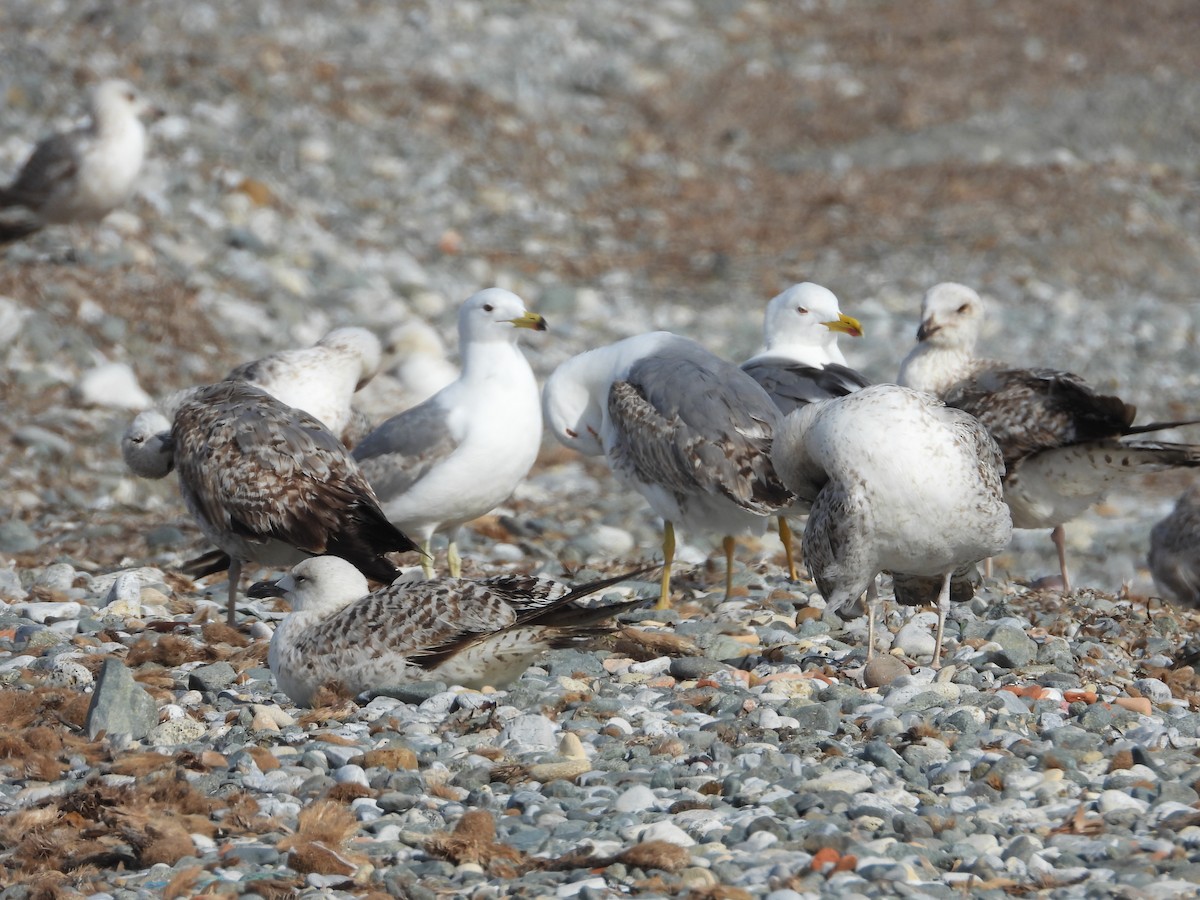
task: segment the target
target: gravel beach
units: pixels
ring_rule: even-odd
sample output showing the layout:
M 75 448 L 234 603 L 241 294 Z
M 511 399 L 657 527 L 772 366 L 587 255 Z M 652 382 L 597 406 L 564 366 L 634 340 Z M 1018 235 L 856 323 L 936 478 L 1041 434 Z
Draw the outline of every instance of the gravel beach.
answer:
M 479 692 L 433 683 L 358 702 L 331 693 L 310 711 L 279 694 L 266 664 L 267 639 L 286 609 L 274 601 L 242 601 L 237 631 L 221 624 L 225 577 L 191 582 L 178 567 L 205 547 L 173 480 L 139 481 L 122 466 L 118 438 L 136 411 L 171 391 L 216 379 L 239 363 L 352 324 L 371 328 L 389 348 L 384 372 L 357 396 L 376 422 L 414 403 L 453 369 L 457 305 L 489 284 L 516 291 L 551 327 L 521 342 L 540 380 L 571 354 L 654 328 L 680 332 L 737 361 L 757 350 L 766 300 L 800 279 L 829 286 L 866 334 L 840 343 L 851 365 L 889 381 L 914 340 L 921 292 L 942 279 L 973 285 L 990 305 L 981 354 L 1070 370 L 1139 407 L 1139 423 L 1200 414 L 1200 18 L 1190 0 L 902 4 L 854 2 L 298 2 L 105 4 L 8 0 L 0 10 L 0 181 L 12 178 L 37 140 L 80 116 L 87 87 L 105 77 L 128 77 L 161 108 L 137 195 L 98 226 L 50 227 L 0 255 L 0 897 L 695 897 L 1013 896 L 1159 898 L 1195 895 L 1200 877 L 1200 684 L 1183 651 L 1200 616 L 1156 600 L 1145 560 L 1150 528 L 1195 479 L 1177 471 L 1131 481 L 1067 528 L 1074 593 L 1029 587 L 1058 568 L 1047 533 L 1020 531 L 978 597 L 951 610 L 944 668 L 931 670 L 933 612 L 892 609 L 893 650 L 865 666 L 865 619 L 830 632 L 811 581 L 789 582 L 775 535 L 738 541 L 734 598 L 722 603 L 723 558 L 707 537 L 683 534 L 674 610 L 636 610 L 602 647 L 554 652 L 505 690 Z M 596 461 L 549 444 L 508 504 L 465 529 L 460 541 L 468 578 L 521 570 L 578 582 L 631 569 L 659 554 L 660 523 Z M 610 600 L 657 594 L 653 571 L 610 593 Z M 1200 443 L 1200 427 L 1166 434 Z

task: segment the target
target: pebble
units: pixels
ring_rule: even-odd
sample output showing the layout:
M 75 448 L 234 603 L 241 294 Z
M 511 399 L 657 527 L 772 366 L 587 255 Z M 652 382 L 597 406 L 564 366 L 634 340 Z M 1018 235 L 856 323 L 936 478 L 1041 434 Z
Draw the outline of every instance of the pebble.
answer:
M 152 698 L 134 679 L 129 669 L 117 659 L 107 659 L 101 669 L 87 714 L 84 727 L 90 739 L 94 739 L 99 733 L 104 732 L 110 735 L 125 734 L 136 740 L 148 735 L 158 722 L 157 706 Z

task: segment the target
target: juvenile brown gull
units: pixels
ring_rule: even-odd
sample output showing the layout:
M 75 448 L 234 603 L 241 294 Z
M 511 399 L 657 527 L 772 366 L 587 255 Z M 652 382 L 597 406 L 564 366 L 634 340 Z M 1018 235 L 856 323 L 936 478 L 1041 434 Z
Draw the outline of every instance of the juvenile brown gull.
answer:
M 1000 446 L 1006 466 L 1004 494 L 1017 528 L 1052 528 L 1064 592 L 1071 589 L 1066 558 L 1064 524 L 1104 498 L 1113 483 L 1129 475 L 1200 465 L 1200 446 L 1149 440 L 1127 440 L 1131 436 L 1194 423 L 1172 422 L 1133 426 L 1136 408 L 1117 397 L 1097 394 L 1078 375 L 1046 368 L 1017 368 L 973 356 L 984 309 L 978 294 L 963 286 L 947 282 L 933 287 L 924 298 L 917 345 L 900 367 L 901 382 L 937 395 L 948 404 L 973 414 L 985 425 Z
M 227 620 L 233 623 L 238 581 L 244 561 L 273 566 L 290 566 L 311 555 L 335 553 L 348 559 L 372 579 L 388 583 L 400 570 L 382 554 L 418 548 L 386 520 L 370 487 L 339 440 L 311 415 L 283 404 L 265 391 L 244 382 L 224 381 L 196 390 L 177 410 L 171 431 L 171 457 L 185 503 L 207 538 L 230 556 Z
M 501 686 L 515 679 L 544 651 L 582 643 L 610 630 L 600 623 L 641 602 L 637 600 L 598 607 L 582 606 L 578 600 L 627 578 L 628 574 L 572 588 L 543 578 L 510 574 L 477 581 L 450 578 L 406 583 L 403 579 L 370 594 L 366 579 L 352 564 L 331 555 L 302 561 L 278 582 L 254 584 L 248 593 L 253 597 L 285 596 L 294 610 L 278 625 L 271 640 L 268 661 L 280 689 L 299 705 L 308 706 L 320 685 L 336 680 L 354 694 L 383 692 L 408 682 L 438 680 L 470 687 Z
M 127 81 L 113 79 L 102 82 L 93 89 L 89 100 L 91 120 L 85 127 L 53 135 L 39 142 L 9 187 L 0 189 L 0 210 L 16 210 L 0 215 L 0 244 L 23 238 L 47 225 L 100 220 L 127 199 L 133 190 L 145 156 L 146 134 L 140 116 L 158 113 Z
M 1172 512 L 1154 526 L 1151 532 L 1148 564 L 1158 590 L 1165 596 L 1187 606 L 1200 607 L 1200 487 L 1194 487 L 1180 496 Z
M 640 493 L 664 522 L 664 563 L 659 606 L 669 606 L 671 566 L 675 547 L 674 526 L 722 535 L 726 562 L 726 597 L 732 586 L 733 534 L 745 531 L 762 533 L 767 516 L 774 515 L 793 500 L 772 469 L 768 455 L 779 412 L 765 391 L 739 368 L 711 354 L 695 342 L 664 331 L 635 336 L 567 359 L 548 379 L 542 395 L 547 425 L 562 444 L 589 455 L 603 454 L 617 477 Z
M 355 447 L 354 456 L 375 491 L 389 520 L 404 532 L 413 535 L 427 555 L 421 560 L 427 576 L 432 575 L 431 537 L 436 533 L 448 534 L 448 568 L 454 578 L 462 573 L 456 535 L 464 523 L 483 515 L 508 499 L 535 462 L 541 440 L 542 423 L 538 389 L 535 377 L 517 342 L 522 329 L 547 330 L 543 317 L 528 311 L 520 297 L 501 288 L 488 288 L 465 300 L 458 315 L 462 368 L 459 378 L 424 402 L 385 421 Z
M 873 385 L 843 397 L 811 404 L 786 417 L 771 452 L 776 470 L 796 496 L 812 503 L 803 539 L 803 550 L 810 573 L 827 603 L 825 617 L 868 592 L 868 657 L 873 653 L 877 598 L 876 577 L 882 570 L 912 576 L 941 578 L 933 665 L 939 665 L 946 612 L 950 603 L 951 580 L 957 570 L 1003 550 L 1011 538 L 1011 520 L 1001 494 L 1002 459 L 995 443 L 977 419 L 945 405 L 928 394 L 894 385 Z
M 837 342 L 840 333 L 858 338 L 863 333 L 858 320 L 841 313 L 836 295 L 820 285 L 806 282 L 796 284 L 774 297 L 768 304 L 764 319 L 764 347 L 740 367 L 764 388 L 784 416 L 809 403 L 844 395 L 868 385 L 868 379 L 848 366 Z M 779 515 L 778 522 L 780 539 L 784 547 L 791 581 L 798 578 L 787 515 Z M 796 504 L 787 511 L 788 515 L 806 513 L 805 504 Z

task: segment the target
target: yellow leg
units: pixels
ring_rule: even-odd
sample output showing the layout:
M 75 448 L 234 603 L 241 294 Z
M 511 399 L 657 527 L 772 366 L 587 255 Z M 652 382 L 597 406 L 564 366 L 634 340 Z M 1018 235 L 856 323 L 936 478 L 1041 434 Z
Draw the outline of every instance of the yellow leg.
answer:
M 795 561 L 792 540 L 792 536 L 790 527 L 785 516 L 778 516 L 778 529 L 779 537 L 784 549 L 788 568 L 789 578 L 792 581 L 798 581 L 798 574 Z
M 658 609 L 666 609 L 671 607 L 670 596 L 670 576 L 675 550 L 675 536 L 672 522 L 668 521 L 664 523 L 663 552 L 663 571 L 661 581 L 660 599 L 657 605 Z
M 431 548 L 431 538 L 427 538 L 422 542 L 421 547 L 422 552 L 421 565 L 424 576 L 427 580 L 432 578 L 434 574 L 434 560 Z
M 452 578 L 461 578 L 461 558 L 458 551 L 456 538 L 453 535 L 450 539 L 447 550 L 447 558 L 449 573 Z
M 729 600 L 732 594 L 733 580 L 733 559 L 735 544 L 734 538 L 730 535 L 725 535 L 722 540 L 722 545 L 724 550 L 726 563 L 725 584 L 725 600 Z

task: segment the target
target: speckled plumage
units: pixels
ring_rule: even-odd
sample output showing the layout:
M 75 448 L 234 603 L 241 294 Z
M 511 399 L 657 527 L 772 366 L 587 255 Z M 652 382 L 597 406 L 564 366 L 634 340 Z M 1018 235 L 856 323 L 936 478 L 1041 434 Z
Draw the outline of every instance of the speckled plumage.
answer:
M 1200 608 L 1200 487 L 1193 487 L 1179 498 L 1172 512 L 1151 529 L 1148 564 L 1158 590 L 1169 598 L 1182 605 Z
M 802 542 L 808 567 L 827 604 L 827 616 L 874 588 L 876 575 L 884 570 L 916 576 L 942 576 L 939 624 L 948 605 L 950 576 L 961 567 L 994 554 L 1009 544 L 1012 524 L 1001 494 L 1002 461 L 995 443 L 975 418 L 948 407 L 927 394 L 894 385 L 874 385 L 844 397 L 811 405 L 786 417 L 772 454 L 778 473 L 796 495 L 813 503 Z
M 413 582 L 400 581 L 371 593 L 358 570 L 336 557 L 321 557 L 303 562 L 277 583 L 252 586 L 253 596 L 284 595 L 292 602 L 294 611 L 279 624 L 271 641 L 269 664 L 279 686 L 295 703 L 308 706 L 317 687 L 337 680 L 352 693 L 383 692 L 410 681 L 440 680 L 471 687 L 500 686 L 516 678 L 544 651 L 583 642 L 609 630 L 600 623 L 642 600 L 596 608 L 580 605 L 577 600 L 629 577 L 624 575 L 571 589 L 548 579 L 510 574 L 476 582 L 452 578 Z
M 171 432 L 175 465 L 185 502 L 207 538 L 231 556 L 230 618 L 237 574 L 233 569 L 243 560 L 272 565 L 291 565 L 308 555 L 334 553 L 347 558 L 376 580 L 391 581 L 399 571 L 383 554 L 417 547 L 385 519 L 370 487 L 339 440 L 311 415 L 287 406 L 259 388 L 243 382 L 225 381 L 196 390 L 177 410 Z
M 51 224 L 100 220 L 130 196 L 143 162 L 146 140 L 145 129 L 138 116 L 155 111 L 129 82 L 113 79 L 98 84 L 90 96 L 91 121 L 83 128 L 50 136 L 39 143 L 9 186 L 0 190 L 0 209 L 18 208 L 21 216 L 0 218 L 0 244 L 19 239 Z
M 1200 446 L 1149 440 L 1128 440 L 1130 436 L 1171 428 L 1189 422 L 1132 425 L 1137 409 L 1116 396 L 1098 394 L 1078 375 L 1045 368 L 1021 368 L 974 358 L 973 352 L 982 318 L 982 305 L 975 293 L 959 285 L 938 285 L 926 295 L 918 345 L 901 366 L 901 380 L 942 397 L 948 405 L 970 412 L 987 427 L 1002 451 L 1006 465 L 1005 496 L 1016 528 L 1050 528 L 1058 551 L 1063 590 L 1070 590 L 1062 526 L 1104 498 L 1113 483 L 1127 476 L 1170 468 L 1200 466 Z

